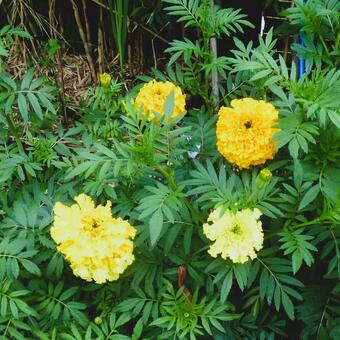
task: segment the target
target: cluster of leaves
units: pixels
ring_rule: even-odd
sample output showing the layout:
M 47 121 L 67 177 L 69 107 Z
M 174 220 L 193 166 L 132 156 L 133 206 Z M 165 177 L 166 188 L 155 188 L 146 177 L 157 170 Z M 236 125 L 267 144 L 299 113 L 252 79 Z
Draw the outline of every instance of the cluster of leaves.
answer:
M 339 116 L 340 74 L 336 66 L 336 59 L 329 58 L 300 79 L 296 79 L 296 67 L 287 63 L 276 51 L 272 31 L 255 48 L 251 42 L 246 46 L 237 38 L 231 55 L 215 59 L 207 41 L 222 34 L 231 34 L 249 24 L 238 10 L 211 8 L 210 1 L 186 0 L 166 0 L 168 13 L 201 34 L 197 41 L 173 42 L 169 49 L 172 54 L 165 74 L 153 69 L 155 77 L 161 80 L 168 79 L 194 95 L 198 93 L 206 100 L 199 109 L 188 107 L 187 114 L 171 119 L 175 97 L 170 93 L 164 106 L 165 114 L 150 122 L 133 103 L 134 88 L 124 99 L 121 85 L 112 80 L 110 88 L 95 88 L 75 111 L 77 123 L 66 129 L 58 118 L 59 105 L 54 97 L 55 91 L 44 79 L 36 78 L 32 69 L 20 81 L 0 70 L 0 333 L 3 339 L 37 338 L 42 339 L 267 339 L 298 338 L 337 339 L 340 335 L 339 281 L 340 277 L 340 175 L 339 159 L 340 149 Z M 49 235 L 55 201 L 70 203 L 73 197 L 83 191 L 100 203 L 112 200 L 114 214 L 130 221 L 138 230 L 134 245 L 135 261 L 118 281 L 101 285 L 84 282 L 73 276 L 68 264 L 57 250 Z M 260 180 L 261 167 L 240 171 L 229 164 L 216 152 L 214 107 L 210 99 L 210 76 L 215 72 L 220 73 L 222 101 L 227 104 L 233 99 L 248 96 L 273 102 L 280 112 L 278 140 L 279 152 L 274 160 L 265 165 L 274 175 L 265 183 Z M 201 232 L 211 210 L 218 206 L 228 209 L 256 208 L 261 209 L 265 243 L 256 260 L 238 264 L 207 255 L 208 241 Z M 0 36 L 17 34 L 16 30 L 7 27 Z M 322 5 L 335 7 L 334 1 L 316 1 Z M 318 17 L 329 16 L 333 13 L 318 11 Z M 201 91 L 202 79 L 208 86 Z
M 212 5 L 210 0 L 161 0 L 169 5 L 164 9 L 172 16 L 177 17 L 177 22 L 183 22 L 185 27 L 189 27 L 199 31 L 201 38 L 194 41 L 187 38 L 183 40 L 174 40 L 166 51 L 171 54 L 169 61 L 169 66 L 181 59 L 183 62 L 182 67 L 185 79 L 186 79 L 184 89 L 188 89 L 192 94 L 202 96 L 205 102 L 212 107 L 216 100 L 216 93 L 210 91 L 210 79 L 215 79 L 219 74 L 224 80 L 226 77 L 226 56 L 217 57 L 211 45 L 211 39 L 223 36 L 229 36 L 238 32 L 243 32 L 243 26 L 254 27 L 251 23 L 245 19 L 245 15 L 241 13 L 239 9 L 228 8 L 222 9 L 218 6 Z
M 294 0 L 295 6 L 283 11 L 283 15 L 290 19 L 291 33 L 297 32 L 301 32 L 304 39 L 298 43 L 292 44 L 292 49 L 302 58 L 306 59 L 306 68 L 308 73 L 312 72 L 313 67 L 321 68 L 322 67 L 337 67 L 339 64 L 340 50 L 340 40 L 339 36 L 340 26 L 340 3 L 336 0 L 308 0 L 303 2 L 300 0 Z

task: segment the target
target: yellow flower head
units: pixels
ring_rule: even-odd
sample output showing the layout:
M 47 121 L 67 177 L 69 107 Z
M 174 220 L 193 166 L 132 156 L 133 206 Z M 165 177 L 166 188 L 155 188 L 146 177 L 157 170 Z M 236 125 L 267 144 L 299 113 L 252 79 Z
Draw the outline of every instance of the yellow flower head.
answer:
M 113 218 L 111 212 L 111 202 L 108 201 L 105 206 L 101 205 L 96 206 L 91 198 L 83 193 L 74 198 L 77 203 L 70 206 L 66 206 L 59 202 L 56 203 L 54 209 L 54 223 L 50 231 L 52 239 L 58 244 L 58 249 L 65 257 L 69 261 L 74 274 L 85 280 L 100 283 L 116 280 L 134 260 L 133 249 L 133 240 L 137 230 L 126 221 L 119 218 Z
M 218 114 L 217 128 L 216 132 L 217 136 L 217 147 L 220 153 L 231 163 L 236 165 L 241 169 L 246 169 L 253 166 L 265 163 L 266 160 L 272 159 L 277 152 L 276 143 L 273 139 L 273 135 L 280 130 L 273 127 L 277 122 L 279 113 L 272 104 L 261 100 L 257 100 L 250 98 L 245 98 L 238 100 L 233 100 L 230 107 L 222 107 Z
M 107 73 L 103 73 L 99 75 L 100 83 L 102 87 L 106 88 L 110 87 L 111 82 L 111 78 L 112 79 L 110 74 Z
M 229 258 L 235 263 L 245 263 L 249 258 L 253 259 L 257 257 L 255 250 L 258 251 L 263 248 L 263 233 L 261 221 L 258 220 L 262 213 L 257 209 L 246 209 L 238 211 L 234 214 L 231 210 L 228 210 L 221 215 L 221 208 L 218 208 L 211 212 L 208 218 L 208 222 L 203 225 L 203 232 L 209 240 L 214 241 L 207 253 L 216 258 L 219 253 L 223 259 Z
M 164 115 L 164 105 L 167 98 L 170 93 L 174 91 L 174 109 L 171 117 L 175 117 L 185 112 L 185 100 L 186 96 L 182 93 L 181 88 L 168 81 L 160 82 L 153 80 L 144 85 L 140 90 L 135 100 L 135 103 L 137 111 L 142 105 L 143 110 L 142 113 L 145 114 L 149 113 L 148 120 L 151 121 L 154 117 L 154 111 L 160 115 Z

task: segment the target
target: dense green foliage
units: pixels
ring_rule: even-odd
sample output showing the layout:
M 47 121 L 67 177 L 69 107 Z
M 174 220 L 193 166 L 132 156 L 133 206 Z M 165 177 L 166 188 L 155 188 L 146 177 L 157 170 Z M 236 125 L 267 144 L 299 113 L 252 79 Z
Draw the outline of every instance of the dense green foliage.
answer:
M 87 97 L 76 111 L 76 123 L 71 127 L 61 122 L 56 87 L 37 77 L 31 68 L 22 79 L 15 79 L 5 71 L 9 45 L 14 43 L 15 34 L 30 40 L 25 32 L 5 26 L 0 31 L 0 333 L 3 339 L 291 339 L 340 339 L 340 73 L 338 69 L 340 34 L 340 2 L 331 0 L 308 0 L 304 8 L 300 1 L 286 13 L 295 29 L 301 29 L 299 20 L 303 17 L 306 46 L 295 44 L 293 49 L 307 60 L 307 73 L 297 81 L 296 64 L 287 62 L 276 51 L 272 30 L 257 42 L 246 45 L 236 38 L 231 55 L 214 58 L 210 45 L 210 38 L 242 32 L 242 26 L 252 26 L 238 10 L 211 8 L 208 0 L 165 0 L 167 13 L 174 16 L 189 29 L 198 30 L 200 39 L 171 42 L 169 49 L 169 62 L 164 73 L 154 69 L 154 78 L 173 81 L 190 96 L 199 96 L 204 104 L 200 107 L 189 107 L 186 115 L 170 119 L 173 108 L 173 96 L 169 96 L 165 106 L 165 116 L 150 123 L 132 103 L 138 87 L 125 94 L 121 84 L 113 81 L 110 88 L 98 87 L 90 90 Z M 75 277 L 50 237 L 49 230 L 53 220 L 52 207 L 58 201 L 69 203 L 80 192 L 86 192 L 99 203 L 112 200 L 114 214 L 127 219 L 139 230 L 135 242 L 135 261 L 118 281 L 101 285 L 92 284 Z M 271 101 L 280 112 L 278 140 L 279 151 L 274 160 L 264 165 L 274 173 L 269 181 L 262 183 L 258 172 L 265 166 L 241 171 L 234 168 L 218 153 L 215 145 L 216 99 L 209 82 L 217 73 L 219 79 L 220 105 L 228 105 L 233 98 L 251 97 Z M 211 257 L 207 252 L 209 243 L 201 231 L 211 209 L 218 205 L 261 209 L 265 243 L 257 258 L 242 265 Z M 141 81 L 148 81 L 151 77 L 141 76 Z

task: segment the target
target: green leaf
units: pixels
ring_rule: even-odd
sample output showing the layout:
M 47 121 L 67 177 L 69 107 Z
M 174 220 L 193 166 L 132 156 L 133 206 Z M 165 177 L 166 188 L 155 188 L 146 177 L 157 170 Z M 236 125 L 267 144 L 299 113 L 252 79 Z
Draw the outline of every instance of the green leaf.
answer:
M 38 266 L 33 262 L 26 259 L 20 259 L 20 262 L 27 271 L 35 275 L 40 276 L 41 274 L 41 272 Z
M 7 295 L 3 295 L 0 302 L 0 314 L 2 318 L 6 318 L 5 317 L 7 313 L 8 299 L 6 296 Z
M 29 88 L 29 86 L 32 80 L 34 72 L 34 68 L 30 68 L 27 72 L 22 80 L 21 86 L 21 90 L 25 90 L 25 89 Z
M 299 210 L 301 210 L 307 206 L 309 204 L 317 197 L 320 192 L 320 185 L 318 184 L 316 184 L 310 188 L 306 193 L 302 199 L 299 205 Z
M 340 115 L 335 111 L 328 111 L 328 115 L 330 119 L 334 124 L 336 127 L 340 129 Z
M 164 113 L 167 121 L 168 121 L 173 113 L 174 109 L 174 91 L 171 91 L 169 95 L 167 97 L 165 101 L 163 109 L 164 109 Z
M 38 92 L 38 94 L 37 94 L 40 101 L 46 109 L 47 109 L 52 113 L 56 114 L 56 112 L 53 105 L 49 99 L 47 98 L 46 94 L 42 93 L 43 92 Z
M 294 307 L 292 302 L 288 295 L 284 292 L 282 291 L 281 295 L 282 301 L 283 306 L 288 316 L 291 320 L 294 320 Z
M 301 266 L 303 261 L 303 258 L 301 252 L 297 250 L 297 251 L 294 252 L 292 256 L 292 264 L 294 276 L 297 273 Z
M 25 122 L 28 122 L 28 117 L 27 102 L 25 96 L 21 93 L 19 93 L 18 98 L 18 105 L 19 111 L 22 117 Z
M 153 214 L 150 220 L 149 225 L 149 230 L 150 236 L 151 246 L 154 246 L 159 238 L 160 235 L 162 231 L 163 225 L 163 214 L 161 209 L 159 207 Z
M 230 270 L 223 281 L 221 289 L 220 299 L 221 303 L 224 303 L 226 300 L 228 296 L 232 286 L 233 280 L 233 274 L 231 270 Z
M 38 118 L 43 119 L 43 115 L 41 107 L 39 103 L 39 102 L 34 94 L 30 93 L 28 93 L 27 97 L 35 113 L 38 117 Z
M 132 336 L 132 340 L 136 340 L 140 339 L 143 329 L 143 318 L 140 318 L 136 324 L 133 330 Z
M 11 32 L 9 33 L 14 34 L 18 36 L 23 38 L 32 39 L 32 36 L 27 32 L 19 28 L 14 28 L 9 31 Z

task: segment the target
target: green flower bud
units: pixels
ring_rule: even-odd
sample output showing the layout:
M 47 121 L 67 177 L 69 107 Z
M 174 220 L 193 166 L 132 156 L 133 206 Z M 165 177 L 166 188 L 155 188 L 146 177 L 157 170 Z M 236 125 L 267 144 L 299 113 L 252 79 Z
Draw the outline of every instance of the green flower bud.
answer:
M 257 177 L 256 181 L 256 185 L 258 189 L 260 189 L 262 188 L 270 181 L 272 177 L 272 172 L 267 168 L 263 168 L 265 169 L 262 169 Z
M 270 181 L 272 177 L 272 172 L 267 168 L 265 168 L 260 171 L 259 175 L 261 179 L 262 180 L 266 182 Z
M 102 322 L 102 318 L 100 317 L 96 317 L 94 320 L 95 324 L 100 325 Z

